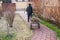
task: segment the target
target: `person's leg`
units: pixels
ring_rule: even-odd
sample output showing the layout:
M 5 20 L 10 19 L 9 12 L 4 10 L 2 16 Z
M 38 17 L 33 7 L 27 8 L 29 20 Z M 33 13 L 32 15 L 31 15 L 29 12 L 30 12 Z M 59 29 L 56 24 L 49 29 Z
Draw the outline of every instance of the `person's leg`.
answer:
M 32 15 L 31 13 L 31 17 L 32 19 Z
M 27 15 L 27 20 L 29 23 L 29 15 Z
M 29 14 L 28 17 L 28 21 L 29 23 L 30 16 Z

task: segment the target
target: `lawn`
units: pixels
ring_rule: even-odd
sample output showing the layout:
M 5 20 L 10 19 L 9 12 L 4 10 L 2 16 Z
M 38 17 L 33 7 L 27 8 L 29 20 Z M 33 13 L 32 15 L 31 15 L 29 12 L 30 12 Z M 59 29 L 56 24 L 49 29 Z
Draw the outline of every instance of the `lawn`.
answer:
M 18 15 L 15 15 L 14 22 L 13 23 L 13 27 L 11 29 L 9 26 L 9 34 L 11 35 L 7 36 L 7 26 L 4 18 L 0 20 L 0 40 L 30 40 L 30 36 L 31 37 L 33 33 L 29 28 L 29 27 L 25 22 L 20 15 L 16 14 Z
M 16 35 L 14 34 L 16 33 L 13 33 L 9 35 L 8 35 L 4 32 L 5 33 L 0 33 L 0 40 L 15 40 Z
M 60 30 L 56 28 L 58 27 L 56 26 L 55 26 L 43 20 L 40 20 L 40 23 L 46 26 L 52 30 L 56 32 L 57 36 L 58 37 L 56 38 L 60 38 Z M 59 39 L 59 40 L 60 40 L 60 39 Z

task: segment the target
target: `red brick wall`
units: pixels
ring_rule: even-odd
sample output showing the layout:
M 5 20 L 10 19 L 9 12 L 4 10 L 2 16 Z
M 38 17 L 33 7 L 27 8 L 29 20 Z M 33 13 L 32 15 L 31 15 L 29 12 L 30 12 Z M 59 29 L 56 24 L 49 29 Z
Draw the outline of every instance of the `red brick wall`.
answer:
M 16 10 L 16 6 L 15 3 L 5 3 L 7 4 L 3 3 L 2 5 L 3 11 L 7 11 L 7 10 L 11 11 L 15 11 Z

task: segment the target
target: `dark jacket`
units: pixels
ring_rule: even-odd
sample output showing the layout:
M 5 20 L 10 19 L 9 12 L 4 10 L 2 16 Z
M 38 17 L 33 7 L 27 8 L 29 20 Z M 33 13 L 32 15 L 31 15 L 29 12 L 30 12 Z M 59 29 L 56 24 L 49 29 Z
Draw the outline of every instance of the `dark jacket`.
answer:
M 32 6 L 28 6 L 26 10 L 28 14 L 32 14 L 33 12 Z

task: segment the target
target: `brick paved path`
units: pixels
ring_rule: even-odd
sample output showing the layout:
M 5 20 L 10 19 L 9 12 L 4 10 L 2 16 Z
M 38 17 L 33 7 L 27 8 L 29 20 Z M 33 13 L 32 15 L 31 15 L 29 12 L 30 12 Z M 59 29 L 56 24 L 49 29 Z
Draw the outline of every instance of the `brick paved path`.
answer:
M 45 26 L 41 24 L 40 27 L 40 29 L 35 29 L 33 32 L 33 36 L 32 34 L 31 40 L 56 40 L 56 33 Z M 27 14 L 25 13 L 19 13 L 19 14 L 24 20 L 28 25 L 29 23 L 27 21 Z

